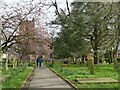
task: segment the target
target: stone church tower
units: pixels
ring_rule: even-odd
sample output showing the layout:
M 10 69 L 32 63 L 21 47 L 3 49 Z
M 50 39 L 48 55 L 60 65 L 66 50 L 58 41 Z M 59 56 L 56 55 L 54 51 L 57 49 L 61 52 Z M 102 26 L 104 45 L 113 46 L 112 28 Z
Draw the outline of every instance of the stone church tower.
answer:
M 21 55 L 22 60 L 31 60 L 36 59 L 36 55 L 35 57 L 37 49 L 37 43 L 35 41 L 35 24 L 34 19 L 30 21 L 27 20 L 23 21 L 22 21 L 19 27 L 20 42 L 20 45 L 19 45 L 21 49 L 22 52 Z

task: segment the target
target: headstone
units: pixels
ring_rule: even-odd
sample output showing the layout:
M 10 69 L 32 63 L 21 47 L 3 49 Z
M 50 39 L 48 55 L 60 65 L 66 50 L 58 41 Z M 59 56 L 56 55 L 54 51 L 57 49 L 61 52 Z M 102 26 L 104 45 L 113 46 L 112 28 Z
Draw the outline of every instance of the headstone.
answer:
M 90 71 L 90 74 L 94 75 L 94 64 L 93 59 L 91 55 L 92 54 L 88 54 L 87 59 L 88 67 Z
M 76 80 L 80 83 L 87 83 L 85 84 L 90 83 L 119 83 L 119 81 L 115 79 L 109 78 L 79 78 Z
M 115 58 L 114 65 L 114 70 L 118 71 L 119 64 L 117 60 Z
M 5 65 L 5 69 L 8 70 L 8 55 L 6 53 L 6 60 Z

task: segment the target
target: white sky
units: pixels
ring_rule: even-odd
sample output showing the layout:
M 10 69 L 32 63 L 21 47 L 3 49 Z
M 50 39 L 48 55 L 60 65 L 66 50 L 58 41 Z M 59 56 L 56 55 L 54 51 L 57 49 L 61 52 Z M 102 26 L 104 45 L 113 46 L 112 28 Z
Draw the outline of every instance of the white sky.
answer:
M 7 3 L 15 3 L 15 2 L 18 2 L 23 0 L 0 0 L 0 1 L 2 1 Z M 58 3 L 61 4 L 61 6 L 64 6 L 64 4 L 66 0 L 57 0 Z M 73 0 L 68 0 L 69 2 L 72 2 Z M 47 0 L 47 1 L 52 1 L 52 0 Z M 29 1 L 29 0 L 25 0 L 25 1 Z M 41 1 L 44 1 L 44 0 L 41 0 Z M 54 1 L 54 0 L 53 0 Z
M 63 9 L 63 11 L 66 7 L 66 5 L 65 1 L 67 0 L 57 0 L 58 6 L 58 7 Z M 9 4 L 9 3 L 14 5 L 14 3 L 18 2 L 23 1 L 23 0 L 0 0 L 1 1 Z M 46 16 L 52 16 L 50 18 L 54 17 L 54 15 L 52 13 L 55 11 L 53 7 L 52 7 L 48 10 L 47 10 L 49 15 Z M 55 1 L 53 0 L 40 0 L 41 1 L 47 1 L 51 3 L 51 1 Z M 69 2 L 69 6 L 70 4 L 70 2 L 74 1 L 72 0 L 68 0 Z M 24 0 L 25 1 L 31 1 L 29 0 Z M 38 0 L 34 0 L 34 1 L 38 1 Z
M 77 2 L 119 2 L 120 0 L 75 0 Z M 8 3 L 19 1 L 21 0 L 0 0 L 0 1 L 4 1 Z M 66 1 L 64 0 L 58 0 L 56 1 L 62 2 Z M 72 2 L 73 0 L 69 0 L 67 1 Z M 49 1 L 51 0 L 47 0 Z
M 55 11 L 54 8 L 52 7 L 49 10 L 46 10 L 47 11 L 47 13 L 45 17 L 47 18 L 47 19 L 44 19 L 46 23 L 46 21 L 53 20 L 55 19 L 55 13 L 54 12 Z M 65 2 L 66 2 L 66 0 L 57 0 L 58 6 L 59 8 L 62 8 L 64 10 L 66 8 L 66 3 Z M 4 2 L 9 4 L 13 4 L 14 5 L 14 3 L 16 3 L 21 1 L 23 1 L 23 0 L 0 0 L 0 4 L 1 2 Z M 54 2 L 54 0 L 40 0 L 40 1 L 48 1 L 48 2 L 51 2 L 52 1 Z M 51 29 L 50 27 L 46 27 L 47 28 L 47 31 L 50 31 Z M 73 0 L 68 0 L 69 1 L 69 6 L 71 1 L 72 2 Z M 58 32 L 60 29 L 59 28 L 56 30 Z M 24 1 L 30 1 L 30 0 L 24 0 Z M 37 0 L 35 0 L 36 2 Z M 48 20 L 48 19 L 50 19 Z

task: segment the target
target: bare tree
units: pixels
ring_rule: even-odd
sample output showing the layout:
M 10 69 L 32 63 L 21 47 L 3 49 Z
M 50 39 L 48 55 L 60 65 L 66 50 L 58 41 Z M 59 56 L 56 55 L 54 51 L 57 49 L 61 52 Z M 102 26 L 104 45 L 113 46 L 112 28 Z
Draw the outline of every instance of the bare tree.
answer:
M 23 21 L 30 18 L 41 17 L 43 13 L 42 9 L 44 8 L 45 5 L 46 7 L 45 3 L 40 2 L 36 2 L 33 0 L 29 1 L 23 1 L 19 3 L 16 3 L 14 6 L 5 4 L 4 5 L 1 10 L 2 10 L 0 17 L 0 19 L 2 22 L 2 27 L 3 27 L 1 31 L 1 33 L 3 40 L 2 38 L 2 42 L 1 46 L 3 51 L 7 51 L 7 49 L 11 47 L 14 44 L 19 43 L 18 37 L 20 37 L 19 32 L 19 27 Z

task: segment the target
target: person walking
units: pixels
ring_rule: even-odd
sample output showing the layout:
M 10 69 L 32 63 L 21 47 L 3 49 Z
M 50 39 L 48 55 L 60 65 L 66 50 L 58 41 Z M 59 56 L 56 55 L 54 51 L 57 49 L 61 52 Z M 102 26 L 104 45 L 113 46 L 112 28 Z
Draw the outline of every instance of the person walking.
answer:
M 42 63 L 43 62 L 42 57 L 43 56 L 39 56 L 37 59 L 38 63 L 37 66 L 39 63 L 40 68 Z
M 36 61 L 37 67 L 39 63 L 38 62 L 40 57 L 38 57 Z

